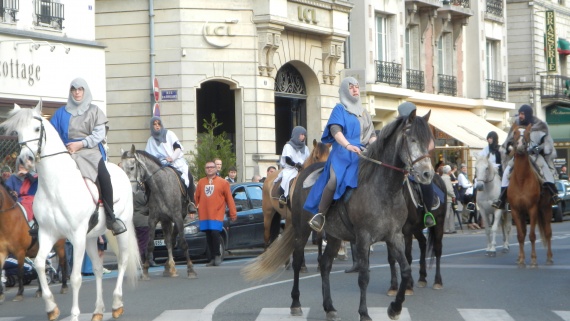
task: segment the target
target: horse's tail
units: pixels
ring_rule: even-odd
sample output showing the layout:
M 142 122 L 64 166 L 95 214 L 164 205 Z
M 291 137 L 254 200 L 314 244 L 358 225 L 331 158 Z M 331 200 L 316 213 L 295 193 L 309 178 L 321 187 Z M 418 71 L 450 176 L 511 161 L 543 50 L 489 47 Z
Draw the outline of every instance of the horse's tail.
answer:
M 126 233 L 127 235 L 127 251 L 128 259 L 126 269 L 126 275 L 129 282 L 133 286 L 137 284 L 139 271 L 142 270 L 142 267 L 136 234 L 135 228 L 132 219 L 128 224 Z M 108 245 L 115 254 L 120 261 L 121 257 L 126 253 L 120 253 L 117 239 L 110 230 L 106 230 L 106 236 L 108 241 Z
M 284 267 L 286 262 L 290 257 L 293 252 L 295 246 L 294 237 L 295 235 L 293 227 L 288 227 L 269 247 L 266 251 L 259 256 L 253 261 L 244 267 L 241 272 L 244 278 L 249 281 L 254 280 L 262 280 L 267 278 L 277 271 L 280 268 Z

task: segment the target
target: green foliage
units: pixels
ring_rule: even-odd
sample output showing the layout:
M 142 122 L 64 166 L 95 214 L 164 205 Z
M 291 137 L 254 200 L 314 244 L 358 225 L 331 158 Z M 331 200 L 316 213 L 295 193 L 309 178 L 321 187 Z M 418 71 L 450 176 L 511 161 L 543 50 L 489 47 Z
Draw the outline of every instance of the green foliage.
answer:
M 205 176 L 205 165 L 207 161 L 211 161 L 215 158 L 220 158 L 223 164 L 222 171 L 220 174 L 223 178 L 227 175 L 228 169 L 236 164 L 236 159 L 235 155 L 232 151 L 232 142 L 227 137 L 226 133 L 223 132 L 219 135 L 214 135 L 214 130 L 224 124 L 218 122 L 215 115 L 212 112 L 210 121 L 203 119 L 203 128 L 207 131 L 204 133 L 198 134 L 196 147 L 189 154 L 194 161 L 189 161 L 190 170 L 195 179 L 195 183 L 199 179 Z

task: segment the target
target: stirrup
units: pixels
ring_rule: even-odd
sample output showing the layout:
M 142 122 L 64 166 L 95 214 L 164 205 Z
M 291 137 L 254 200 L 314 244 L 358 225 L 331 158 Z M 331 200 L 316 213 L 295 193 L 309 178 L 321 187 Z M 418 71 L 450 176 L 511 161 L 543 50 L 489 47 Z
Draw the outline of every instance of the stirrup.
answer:
M 496 209 L 503 209 L 503 208 L 501 200 L 497 200 L 492 203 L 492 207 Z
M 189 202 L 189 203 L 187 207 L 187 212 L 191 214 L 195 214 L 197 211 L 197 210 L 194 203 L 190 201 Z
M 436 225 L 436 221 L 435 218 L 431 212 L 426 212 L 424 215 L 424 226 L 427 228 L 432 227 Z M 431 222 L 429 222 L 427 221 L 431 219 Z
M 326 221 L 325 217 L 322 213 L 318 213 L 314 215 L 308 223 L 311 228 L 312 229 L 318 233 L 320 233 L 322 230 L 324 226 Z M 322 217 L 322 224 L 319 224 L 318 219 L 319 216 Z
M 278 200 L 281 205 L 287 205 L 287 199 L 283 194 L 281 195 L 280 195 Z
M 107 225 L 107 228 L 111 231 L 114 236 L 121 234 L 127 231 L 126 225 L 124 223 L 121 219 L 117 218 L 115 218 L 115 221 L 114 221 L 110 224 Z

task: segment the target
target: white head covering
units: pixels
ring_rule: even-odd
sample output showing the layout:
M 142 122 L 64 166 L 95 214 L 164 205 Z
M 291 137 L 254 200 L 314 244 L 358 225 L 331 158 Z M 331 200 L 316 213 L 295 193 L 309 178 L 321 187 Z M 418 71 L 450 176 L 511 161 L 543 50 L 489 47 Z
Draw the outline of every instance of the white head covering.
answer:
M 87 83 L 84 79 L 80 78 L 76 78 L 71 82 L 67 105 L 65 107 L 66 111 L 70 113 L 71 115 L 76 116 L 81 115 L 87 111 L 92 101 L 92 96 L 89 87 Z M 84 93 L 82 101 L 76 101 L 73 97 L 71 90 L 73 88 L 84 88 Z
M 360 96 L 355 97 L 350 94 L 349 86 L 350 84 L 355 85 L 359 85 L 357 80 L 352 77 L 347 77 L 342 80 L 339 90 L 339 95 L 340 101 L 344 106 L 347 111 L 357 116 L 362 116 L 363 108 L 361 103 Z

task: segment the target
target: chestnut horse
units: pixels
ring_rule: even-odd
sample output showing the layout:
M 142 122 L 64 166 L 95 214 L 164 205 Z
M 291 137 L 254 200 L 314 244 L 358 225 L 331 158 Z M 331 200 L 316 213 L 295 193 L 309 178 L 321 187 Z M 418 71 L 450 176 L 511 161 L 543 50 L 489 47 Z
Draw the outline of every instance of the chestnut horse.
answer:
M 27 220 L 24 213 L 19 205 L 13 199 L 8 192 L 3 180 L 0 180 L 0 267 L 3 266 L 8 254 L 13 254 L 18 262 L 18 291 L 13 301 L 22 301 L 24 288 L 23 279 L 23 272 L 24 260 L 26 256 L 33 258 L 37 254 L 39 247 L 37 240 L 33 240 L 29 233 L 29 228 Z M 59 293 L 67 293 L 68 288 L 67 283 L 67 268 L 65 252 L 65 239 L 61 239 L 54 245 L 56 249 L 62 271 L 62 287 Z M 5 300 L 2 286 L 0 286 L 0 304 Z M 36 297 L 41 297 L 42 291 L 40 286 L 36 292 Z
M 551 226 L 552 212 L 551 199 L 548 191 L 542 189 L 539 178 L 531 163 L 531 157 L 528 152 L 528 147 L 530 143 L 531 123 L 526 127 L 520 127 L 515 124 L 513 128 L 514 164 L 507 193 L 507 197 L 516 226 L 519 245 L 519 254 L 517 262 L 519 267 L 525 267 L 525 261 L 524 244 L 526 236 L 526 222 L 528 218 L 530 222 L 529 238 L 531 245 L 531 267 L 536 268 L 537 264 L 535 245 L 536 236 L 535 231 L 535 226 L 538 221 L 538 225 L 543 245 L 547 248 L 547 254 L 546 265 L 553 265 L 551 246 L 552 231 Z
M 293 202 L 291 201 L 285 206 L 279 206 L 278 198 L 271 195 L 274 186 L 274 182 L 280 171 L 276 171 L 267 177 L 263 185 L 262 207 L 264 218 L 264 239 L 266 248 L 272 243 L 279 234 L 280 230 L 280 224 L 281 218 L 285 218 L 287 226 L 290 224 L 291 210 L 290 205 Z M 303 168 L 306 168 L 314 163 L 325 162 L 328 158 L 330 151 L 330 145 L 313 140 L 313 150 L 303 164 Z M 292 200 L 294 192 L 294 189 L 296 178 L 291 182 L 290 187 L 289 198 Z M 277 213 L 281 215 L 274 215 Z

